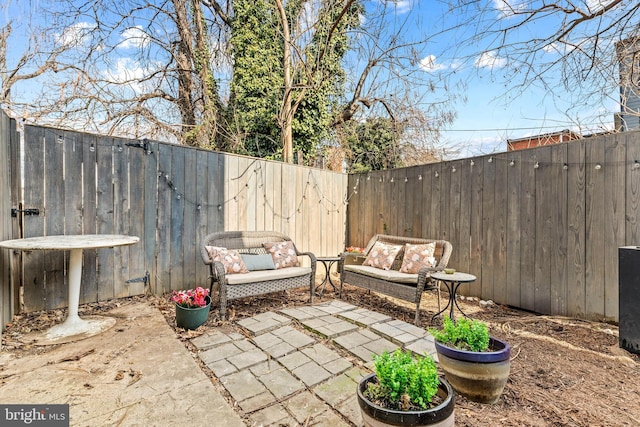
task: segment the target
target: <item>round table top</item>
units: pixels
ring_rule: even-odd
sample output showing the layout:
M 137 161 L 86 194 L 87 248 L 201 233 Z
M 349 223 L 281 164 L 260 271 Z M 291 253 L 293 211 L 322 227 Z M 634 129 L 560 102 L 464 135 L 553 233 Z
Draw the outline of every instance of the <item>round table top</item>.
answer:
M 319 261 L 339 261 L 341 257 L 337 256 L 318 256 L 316 259 Z
M 135 236 L 99 234 L 89 234 L 85 235 L 56 235 L 9 240 L 0 242 L 0 247 L 22 250 L 61 250 L 84 249 L 104 248 L 134 244 L 138 242 L 139 238 Z
M 448 274 L 444 272 L 439 272 L 431 273 L 430 276 L 432 278 L 438 280 L 450 282 L 472 282 L 476 280 L 476 276 L 467 273 L 457 272 L 452 274 Z

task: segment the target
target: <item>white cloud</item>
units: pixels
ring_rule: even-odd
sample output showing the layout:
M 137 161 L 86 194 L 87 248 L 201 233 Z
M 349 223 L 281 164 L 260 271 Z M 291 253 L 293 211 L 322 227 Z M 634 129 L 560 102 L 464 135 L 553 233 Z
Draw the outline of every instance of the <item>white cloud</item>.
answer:
M 55 35 L 55 42 L 62 47 L 71 48 L 82 46 L 88 42 L 92 31 L 96 28 L 96 24 L 91 24 L 87 22 L 80 22 L 67 27 L 62 34 Z
M 435 55 L 428 55 L 420 61 L 420 68 L 428 72 L 434 72 L 449 68 L 442 64 L 437 64 Z
M 585 3 L 589 11 L 592 13 L 604 8 L 605 7 L 609 4 L 614 0 L 585 0 Z
M 514 16 L 516 12 L 522 11 L 526 8 L 526 4 L 521 0 L 493 0 L 493 3 L 496 10 L 499 11 L 502 17 L 510 17 Z M 592 0 L 597 1 L 599 0 Z
M 118 59 L 115 63 L 115 67 L 114 67 L 105 71 L 106 78 L 118 84 L 128 84 L 134 91 L 139 92 L 143 89 L 141 81 L 146 75 L 145 70 L 139 63 L 130 58 L 124 57 Z
M 502 68 L 506 66 L 507 62 L 505 58 L 498 57 L 495 52 L 490 51 L 482 53 L 475 61 L 474 64 L 477 68 Z
M 121 41 L 118 46 L 125 49 L 130 48 L 142 48 L 146 47 L 150 43 L 150 39 L 148 35 L 144 32 L 140 26 L 136 26 L 124 30 L 121 34 Z
M 412 1 L 410 0 L 379 0 L 380 2 L 381 3 L 386 5 L 388 4 L 392 4 L 395 8 L 395 12 L 398 14 L 402 14 L 406 13 L 410 11 L 412 7 Z

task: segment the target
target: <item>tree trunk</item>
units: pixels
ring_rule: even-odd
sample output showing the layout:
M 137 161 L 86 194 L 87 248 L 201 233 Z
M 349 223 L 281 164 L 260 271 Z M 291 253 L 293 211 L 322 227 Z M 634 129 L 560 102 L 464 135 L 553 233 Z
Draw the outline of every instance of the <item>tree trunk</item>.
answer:
M 280 15 L 283 33 L 283 60 L 284 92 L 283 100 L 278 119 L 278 123 L 281 129 L 281 137 L 283 161 L 287 163 L 293 163 L 293 145 L 292 132 L 293 112 L 292 95 L 291 60 L 290 56 L 291 40 L 290 31 L 284 6 L 281 0 L 275 0 L 276 5 Z

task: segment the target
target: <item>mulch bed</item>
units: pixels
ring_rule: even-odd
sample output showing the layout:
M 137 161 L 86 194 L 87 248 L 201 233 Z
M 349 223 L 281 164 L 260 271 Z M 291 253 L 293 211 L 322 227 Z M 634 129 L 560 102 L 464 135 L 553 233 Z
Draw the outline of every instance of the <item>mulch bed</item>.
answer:
M 550 316 L 543 316 L 494 304 L 481 307 L 478 300 L 460 301 L 461 307 L 473 318 L 482 319 L 490 325 L 492 334 L 506 340 L 512 347 L 512 364 L 509 380 L 499 401 L 493 405 L 478 404 L 456 394 L 456 426 L 640 426 L 640 406 L 637 401 L 640 394 L 640 357 L 619 348 L 617 325 Z M 188 339 L 215 327 L 232 327 L 232 322 L 263 312 L 291 306 L 308 304 L 308 291 L 297 290 L 234 301 L 230 303 L 227 322 L 220 321 L 214 309 L 206 324 L 194 331 L 185 331 L 175 327 L 172 305 L 166 297 L 141 296 L 81 306 L 80 315 L 99 314 L 121 305 L 141 301 L 151 302 L 159 308 L 186 346 L 192 350 Z M 19 341 L 21 335 L 46 328 L 61 321 L 65 315 L 65 310 L 51 310 L 17 316 L 3 335 L 2 350 L 24 355 L 48 351 L 48 347 L 26 346 Z M 358 306 L 368 308 L 411 323 L 414 314 L 409 304 L 367 292 L 357 288 L 345 286 L 344 300 Z M 427 292 L 422 305 L 421 326 L 428 328 L 431 315 L 436 311 L 436 298 Z M 316 297 L 316 302 L 337 298 L 337 294 L 330 291 L 322 298 Z

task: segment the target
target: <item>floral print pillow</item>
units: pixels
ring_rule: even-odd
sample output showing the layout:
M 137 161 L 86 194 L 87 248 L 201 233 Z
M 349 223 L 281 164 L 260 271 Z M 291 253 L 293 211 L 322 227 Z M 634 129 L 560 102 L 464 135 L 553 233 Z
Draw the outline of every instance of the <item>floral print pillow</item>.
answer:
M 263 243 L 263 247 L 271 254 L 276 269 L 279 269 L 289 267 L 295 267 L 299 266 L 297 254 L 295 247 L 292 241 L 283 241 L 281 242 L 269 242 Z
M 362 265 L 383 269 L 386 270 L 390 270 L 397 255 L 402 247 L 401 245 L 388 245 L 380 242 L 376 242 L 370 251 Z
M 248 273 L 249 271 L 246 266 L 239 253 L 234 250 L 229 250 L 225 248 L 212 246 L 205 246 L 206 249 L 212 261 L 219 261 L 224 265 L 226 274 L 244 273 Z
M 436 266 L 436 261 L 434 256 L 436 245 L 435 243 L 431 243 L 427 244 L 421 244 L 417 245 L 405 244 L 403 261 L 399 272 L 406 273 L 417 274 L 421 268 L 430 268 Z

